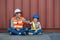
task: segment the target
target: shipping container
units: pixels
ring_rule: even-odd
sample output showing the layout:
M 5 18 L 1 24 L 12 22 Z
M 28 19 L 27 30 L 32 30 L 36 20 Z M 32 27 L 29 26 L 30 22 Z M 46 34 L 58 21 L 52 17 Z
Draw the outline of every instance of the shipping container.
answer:
M 60 0 L 0 0 L 0 32 L 7 32 L 7 28 L 10 27 L 10 20 L 13 15 L 14 15 L 14 11 L 17 7 L 18 8 L 22 10 L 22 15 L 28 20 L 32 20 L 33 15 L 36 13 L 39 15 L 39 21 L 41 22 L 42 28 L 44 32 L 60 32 Z

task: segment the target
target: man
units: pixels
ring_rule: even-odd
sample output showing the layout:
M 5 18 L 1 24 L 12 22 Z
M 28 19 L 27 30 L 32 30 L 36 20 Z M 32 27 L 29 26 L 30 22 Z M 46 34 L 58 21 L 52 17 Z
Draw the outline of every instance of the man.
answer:
M 14 34 L 19 35 L 20 34 L 25 35 L 26 32 L 24 32 L 28 30 L 28 28 L 24 28 L 24 23 L 29 23 L 29 21 L 26 21 L 24 17 L 23 18 L 22 13 L 20 9 L 16 9 L 14 12 L 16 16 L 12 17 L 11 20 L 11 27 L 8 28 L 8 32 L 11 34 Z

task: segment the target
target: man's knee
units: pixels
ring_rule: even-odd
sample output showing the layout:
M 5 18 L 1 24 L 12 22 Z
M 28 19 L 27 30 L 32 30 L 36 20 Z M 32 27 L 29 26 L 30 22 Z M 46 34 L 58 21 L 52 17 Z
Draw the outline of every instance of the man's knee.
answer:
M 8 29 L 8 33 L 10 31 L 11 32 L 15 30 L 14 28 L 10 27 Z
M 11 31 L 11 28 L 9 26 L 8 31 Z

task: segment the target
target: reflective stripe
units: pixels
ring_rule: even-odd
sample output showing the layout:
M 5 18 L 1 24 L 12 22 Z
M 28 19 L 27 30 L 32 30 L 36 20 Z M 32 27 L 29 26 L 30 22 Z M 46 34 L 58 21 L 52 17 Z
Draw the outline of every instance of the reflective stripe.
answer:
M 17 24 L 17 22 L 12 22 L 15 24 Z
M 21 28 L 23 27 L 21 26 L 14 26 L 16 29 L 16 27 Z
M 18 21 L 19 24 L 23 22 L 22 21 Z
M 14 22 L 12 23 L 17 24 L 18 23 L 19 24 L 23 22 L 21 21 L 17 21 L 19 22 Z

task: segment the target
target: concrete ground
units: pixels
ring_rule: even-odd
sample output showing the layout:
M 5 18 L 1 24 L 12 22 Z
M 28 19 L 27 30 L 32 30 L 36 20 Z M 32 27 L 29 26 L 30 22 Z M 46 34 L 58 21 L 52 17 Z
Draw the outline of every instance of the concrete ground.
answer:
M 0 33 L 0 40 L 60 40 L 60 33 L 44 33 L 41 35 L 32 35 L 34 36 L 30 35 L 23 36 L 19 35 L 10 35 L 7 33 Z

